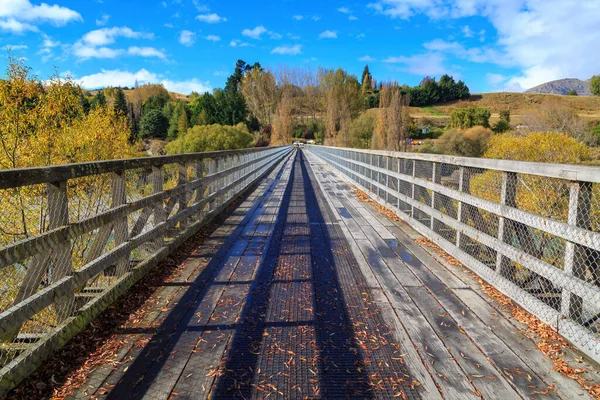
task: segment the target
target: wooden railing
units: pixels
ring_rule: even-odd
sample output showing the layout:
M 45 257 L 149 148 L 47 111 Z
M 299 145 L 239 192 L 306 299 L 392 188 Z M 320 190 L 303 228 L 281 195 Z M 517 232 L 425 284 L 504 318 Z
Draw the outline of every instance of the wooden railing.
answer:
M 481 277 L 560 333 L 595 361 L 600 361 L 600 168 L 570 165 L 536 163 L 395 152 L 309 146 L 309 150 L 342 173 L 355 185 L 389 208 L 427 238 L 433 241 Z
M 96 162 L 36 168 L 0 171 L 0 365 L 0 395 L 10 389 L 38 367 L 49 355 L 68 341 L 119 296 L 221 211 L 237 197 L 260 179 L 292 150 L 290 146 Z

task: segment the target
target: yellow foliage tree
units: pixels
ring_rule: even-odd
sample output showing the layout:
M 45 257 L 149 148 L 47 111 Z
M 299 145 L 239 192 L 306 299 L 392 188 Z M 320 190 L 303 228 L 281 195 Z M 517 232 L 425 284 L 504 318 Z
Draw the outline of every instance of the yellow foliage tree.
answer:
M 565 134 L 553 132 L 539 132 L 521 136 L 510 134 L 497 135 L 491 138 L 488 149 L 484 155 L 485 158 L 554 163 L 580 164 L 590 159 L 590 151 L 585 145 Z M 569 181 L 533 175 L 518 174 L 516 185 L 516 208 L 551 219 L 567 223 L 569 200 Z M 514 231 L 516 243 L 526 252 L 559 268 L 563 268 L 563 258 L 564 246 L 557 246 L 552 235 L 527 229 L 523 225 Z M 470 188 L 472 194 L 494 202 L 500 202 L 501 198 L 502 172 L 489 170 L 472 178 Z M 534 276 L 531 273 L 513 263 L 515 278 L 520 275 L 523 280 Z M 490 215 L 483 213 L 484 218 L 492 225 L 494 220 Z M 599 209 L 593 207 L 592 214 L 599 215 Z M 594 216 L 591 220 L 599 220 Z M 591 228 L 597 230 L 599 226 Z
M 44 83 L 32 75 L 31 70 L 19 59 L 11 58 L 4 79 L 0 81 L 0 169 L 25 168 L 79 162 L 129 157 L 137 154 L 129 141 L 129 129 L 127 116 L 115 115 L 113 107 L 93 109 L 86 115 L 80 103 L 81 89 L 69 79 L 62 79 L 56 75 Z M 9 190 L 4 196 L 0 196 L 0 207 L 3 219 L 0 224 L 4 229 L 0 235 L 0 245 L 42 232 L 46 229 L 44 205 L 45 197 L 44 187 L 36 186 Z M 77 192 L 88 193 L 91 187 L 98 184 L 98 176 L 78 180 L 77 185 L 69 186 L 70 195 L 77 196 Z M 87 211 L 78 209 L 82 217 Z

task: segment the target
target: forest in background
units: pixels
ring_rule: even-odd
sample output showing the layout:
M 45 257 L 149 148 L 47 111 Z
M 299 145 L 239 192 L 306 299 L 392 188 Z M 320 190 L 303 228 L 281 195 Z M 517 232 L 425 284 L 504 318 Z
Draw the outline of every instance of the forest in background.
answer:
M 519 116 L 521 122 L 516 126 L 511 120 L 510 104 L 500 111 L 491 123 L 492 114 L 489 108 L 473 106 L 469 89 L 465 83 L 444 74 L 439 80 L 426 76 L 418 86 L 412 87 L 393 81 L 376 81 L 366 65 L 360 79 L 341 69 L 294 67 L 263 68 L 259 63 L 249 64 L 239 59 L 224 86 L 209 93 L 193 93 L 189 96 L 176 96 L 161 85 L 149 83 L 136 84 L 131 88 L 110 87 L 92 91 L 82 89 L 74 80 L 55 75 L 44 81 L 33 75 L 22 59 L 11 58 L 4 79 L 0 81 L 0 168 L 16 168 L 165 153 L 170 154 L 286 144 L 302 139 L 333 146 L 410 151 L 480 157 L 498 154 L 491 146 L 505 140 L 520 139 L 511 141 L 513 146 L 522 147 L 528 142 L 522 139 L 538 132 L 548 133 L 532 137 L 559 144 L 565 149 L 565 142 L 584 146 L 586 152 L 567 161 L 575 163 L 596 163 L 599 157 L 600 121 L 593 119 L 581 119 L 573 109 L 558 103 L 546 105 L 533 115 Z M 555 154 L 528 156 L 516 149 L 503 155 L 533 161 L 555 161 Z M 441 103 L 457 105 L 446 119 L 426 115 Z M 425 115 L 413 116 L 416 111 Z

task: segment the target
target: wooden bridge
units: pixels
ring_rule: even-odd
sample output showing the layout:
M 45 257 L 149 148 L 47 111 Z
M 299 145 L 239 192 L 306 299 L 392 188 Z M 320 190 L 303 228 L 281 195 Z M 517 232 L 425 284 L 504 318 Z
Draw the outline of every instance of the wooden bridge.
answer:
M 0 188 L 42 187 L 47 228 L 0 248 L 4 282 L 17 281 L 16 291 L 6 290 L 0 328 L 4 340 L 2 382 L 5 391 L 11 390 L 126 290 L 188 240 L 177 266 L 147 302 L 143 315 L 131 325 L 121 325 L 111 335 L 119 344 L 105 362 L 88 371 L 87 378 L 71 388 L 70 398 L 150 398 L 322 398 L 447 399 L 592 398 L 590 389 L 556 370 L 554 361 L 538 349 L 539 338 L 529 336 L 526 324 L 499 303 L 481 277 L 533 313 L 580 348 L 568 350 L 565 359 L 576 360 L 589 387 L 594 385 L 598 346 L 595 322 L 598 306 L 594 269 L 600 248 L 596 210 L 598 169 L 578 168 L 574 173 L 546 164 L 543 181 L 523 178 L 532 166 L 507 165 L 488 160 L 489 176 L 477 160 L 313 147 L 300 151 L 288 147 L 144 159 L 2 173 Z M 553 197 L 551 214 L 538 217 L 544 207 L 530 205 L 519 196 L 522 184 L 535 193 L 535 183 L 558 191 L 566 183 L 565 220 L 561 222 L 560 199 Z M 75 196 L 90 198 L 103 191 L 90 214 L 74 216 Z M 207 238 L 193 237 L 219 214 L 223 219 Z M 35 398 L 35 393 L 18 386 L 8 397 Z M 551 260 L 552 250 L 561 256 L 560 266 Z M 75 194 L 75 181 L 85 189 Z M 485 186 L 485 182 L 500 182 L 499 186 Z M 437 245 L 463 262 L 467 269 Z M 243 192 L 242 201 L 231 203 Z

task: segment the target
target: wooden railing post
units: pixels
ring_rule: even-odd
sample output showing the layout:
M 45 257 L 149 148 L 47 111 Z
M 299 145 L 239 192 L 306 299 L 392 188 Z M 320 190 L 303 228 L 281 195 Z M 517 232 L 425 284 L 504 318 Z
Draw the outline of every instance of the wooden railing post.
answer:
M 464 193 L 470 193 L 470 176 L 468 172 L 464 166 L 459 166 L 459 186 L 458 191 Z M 459 201 L 458 203 L 457 218 L 459 222 L 466 224 L 468 221 L 468 214 L 466 205 Z M 464 237 L 461 232 L 457 230 L 456 235 L 456 246 L 461 249 L 465 250 L 465 245 L 468 239 L 465 235 Z
M 48 206 L 49 228 L 51 230 L 69 224 L 67 188 L 67 181 L 47 184 L 48 198 Z M 51 284 L 71 274 L 73 269 L 71 247 L 69 240 L 56 245 L 51 258 L 51 268 L 48 272 Z M 70 316 L 74 303 L 74 293 L 69 293 L 57 300 L 55 305 L 57 321 L 61 322 Z
M 186 188 L 184 192 L 179 196 L 178 203 L 178 209 L 177 213 L 183 212 L 187 207 L 188 202 L 191 196 L 190 190 Z M 178 186 L 184 185 L 188 182 L 187 171 L 187 164 L 184 162 L 178 164 Z M 184 229 L 187 225 L 187 220 L 181 220 L 179 223 L 180 228 Z
M 216 173 L 217 169 L 217 160 L 213 158 L 212 157 L 209 161 L 208 166 L 208 174 L 211 175 Z M 210 194 L 211 194 L 215 193 L 218 189 L 218 180 L 212 180 L 209 187 L 210 187 Z M 215 196 L 215 199 L 209 202 L 209 212 L 212 212 L 216 207 L 217 200 Z
M 155 194 L 163 192 L 163 166 L 152 166 L 152 181 L 153 193 Z M 164 202 L 161 200 L 156 203 L 154 207 L 154 226 L 157 226 L 162 223 L 166 221 L 167 215 L 166 217 Z M 164 243 L 164 237 L 161 236 L 156 242 L 158 246 L 162 247 Z
M 568 224 L 576 226 L 587 230 L 591 230 L 592 183 L 587 182 L 570 182 L 570 193 L 568 213 Z M 586 269 L 585 261 L 587 260 L 586 248 L 580 245 L 567 241 L 565 251 L 564 271 L 569 274 L 581 279 L 585 279 Z M 583 299 L 563 288 L 561 303 L 561 315 L 581 323 L 582 315 Z
M 513 172 L 502 171 L 501 199 L 501 204 L 516 208 L 517 174 Z M 498 251 L 496 261 L 496 272 L 504 277 L 513 280 L 515 269 L 510 260 L 499 252 Z M 512 224 L 503 217 L 499 217 L 498 235 L 498 239 L 504 243 L 511 244 L 512 232 Z
M 433 161 L 432 166 L 432 179 L 433 183 L 441 184 L 441 164 Z M 439 194 L 432 190 L 431 197 L 431 207 L 435 210 L 441 210 L 441 197 Z M 434 232 L 439 233 L 439 225 L 436 221 L 435 217 L 432 214 L 431 219 L 431 223 L 430 227 Z
M 411 189 L 411 198 L 416 201 L 416 190 L 415 185 L 412 181 L 410 185 Z M 412 170 L 411 174 L 414 180 L 415 177 L 416 179 L 416 161 L 412 159 Z M 415 208 L 412 204 L 410 214 L 413 219 L 415 218 Z
M 127 203 L 126 183 L 123 171 L 112 173 L 111 187 L 112 193 L 112 207 L 114 208 Z M 127 220 L 127 216 L 123 216 L 121 217 L 115 218 L 114 227 L 114 231 L 115 245 L 118 246 L 128 241 L 129 239 L 129 232 Z M 116 270 L 116 276 L 119 277 L 129 271 L 130 262 L 128 253 L 128 255 L 117 261 Z
M 201 179 L 201 183 L 196 190 L 196 193 L 194 202 L 196 203 L 200 201 L 204 198 L 205 194 L 206 188 L 204 177 L 204 160 L 198 160 L 194 163 L 195 173 L 196 179 Z M 205 215 L 206 211 L 206 205 L 199 213 L 199 217 L 201 218 Z

